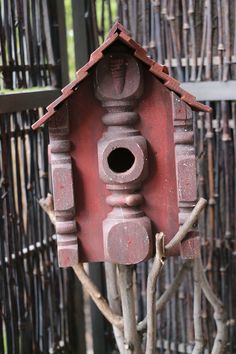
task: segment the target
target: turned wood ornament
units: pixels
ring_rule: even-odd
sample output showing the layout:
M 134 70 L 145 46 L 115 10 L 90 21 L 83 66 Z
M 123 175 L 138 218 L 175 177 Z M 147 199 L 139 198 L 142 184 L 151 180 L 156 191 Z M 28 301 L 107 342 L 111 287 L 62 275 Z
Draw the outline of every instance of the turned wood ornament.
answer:
M 97 66 L 96 71 L 95 87 L 96 95 L 107 112 L 102 118 L 103 123 L 107 128 L 102 137 L 98 142 L 98 156 L 99 176 L 111 193 L 105 200 L 113 209 L 103 222 L 103 239 L 105 260 L 121 264 L 133 264 L 143 261 L 149 256 L 152 249 L 152 233 L 151 222 L 142 209 L 142 184 L 148 175 L 148 158 L 147 143 L 144 137 L 134 127 L 140 118 L 138 114 L 133 110 L 143 93 L 143 86 L 142 69 L 137 60 L 127 53 L 124 46 L 116 45 L 112 49 Z

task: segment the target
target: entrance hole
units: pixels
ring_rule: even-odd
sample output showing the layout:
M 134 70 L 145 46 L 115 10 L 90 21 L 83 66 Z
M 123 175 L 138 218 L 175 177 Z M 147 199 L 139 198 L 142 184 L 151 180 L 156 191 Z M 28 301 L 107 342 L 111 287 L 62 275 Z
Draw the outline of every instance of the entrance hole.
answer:
M 111 152 L 108 157 L 108 164 L 111 170 L 116 173 L 123 173 L 128 171 L 133 165 L 135 160 L 135 156 L 133 154 L 129 149 L 125 148 L 117 148 Z

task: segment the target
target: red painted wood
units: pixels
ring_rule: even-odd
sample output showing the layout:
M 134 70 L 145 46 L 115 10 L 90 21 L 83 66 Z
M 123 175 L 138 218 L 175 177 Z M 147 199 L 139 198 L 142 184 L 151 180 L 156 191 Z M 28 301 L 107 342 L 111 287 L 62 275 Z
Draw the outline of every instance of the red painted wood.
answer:
M 103 182 L 99 179 L 97 156 L 97 142 L 101 137 L 105 128 L 102 123 L 101 118 L 105 111 L 101 106 L 99 102 L 93 95 L 93 80 L 92 76 L 81 84 L 80 88 L 69 100 L 70 122 L 70 138 L 72 142 L 72 156 L 74 171 L 74 182 L 76 206 L 76 217 L 80 230 L 78 234 L 80 255 L 80 261 L 104 261 L 102 222 L 111 209 L 106 203 L 105 199 L 108 193 Z M 145 201 L 142 208 L 153 223 L 153 235 L 158 231 L 163 231 L 166 235 L 166 241 L 172 238 L 178 228 L 178 211 L 176 187 L 173 127 L 171 97 L 170 91 L 164 87 L 160 81 L 147 71 L 145 71 L 144 93 L 136 109 L 141 117 L 140 122 L 137 127 L 148 142 L 149 157 L 149 178 L 143 183 L 142 191 Z
M 174 131 L 172 119 L 172 113 L 171 94 L 169 90 L 165 88 L 163 84 L 146 70 L 144 77 L 144 94 L 142 100 L 137 108 L 141 117 L 140 123 L 137 127 L 148 141 L 150 169 L 149 177 L 144 184 L 142 189 L 145 200 L 144 209 L 145 212 L 153 222 L 153 232 L 163 231 L 166 236 L 166 242 L 172 238 L 178 229 L 178 221 L 175 162 L 174 147 Z
M 50 158 L 52 182 L 53 192 L 54 206 L 56 221 L 55 226 L 57 235 L 58 255 L 58 262 L 61 267 L 65 267 L 72 266 L 78 263 L 78 253 L 77 230 L 75 218 L 75 208 L 74 195 L 73 180 L 72 163 L 70 153 L 69 126 L 69 113 L 67 103 L 56 114 L 54 118 L 49 125 L 50 147 Z

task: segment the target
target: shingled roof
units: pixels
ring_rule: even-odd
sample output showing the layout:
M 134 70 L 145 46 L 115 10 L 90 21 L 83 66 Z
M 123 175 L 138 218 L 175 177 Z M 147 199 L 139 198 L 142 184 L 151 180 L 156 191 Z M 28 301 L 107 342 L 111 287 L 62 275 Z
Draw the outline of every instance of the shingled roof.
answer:
M 63 102 L 77 90 L 79 83 L 85 79 L 89 74 L 89 70 L 104 57 L 104 50 L 117 40 L 119 40 L 133 50 L 133 55 L 149 67 L 149 71 L 156 77 L 162 81 L 165 87 L 174 92 L 179 96 L 181 100 L 188 104 L 194 110 L 198 111 L 211 112 L 211 108 L 197 101 L 195 97 L 180 87 L 180 82 L 169 75 L 166 67 L 157 63 L 148 56 L 146 51 L 136 42 L 130 37 L 124 27 L 117 21 L 112 28 L 105 42 L 92 53 L 88 62 L 81 69 L 76 72 L 76 79 L 74 80 L 62 89 L 62 95 L 60 96 L 46 108 L 48 112 L 32 125 L 32 129 L 37 129 L 54 115 L 59 105 Z

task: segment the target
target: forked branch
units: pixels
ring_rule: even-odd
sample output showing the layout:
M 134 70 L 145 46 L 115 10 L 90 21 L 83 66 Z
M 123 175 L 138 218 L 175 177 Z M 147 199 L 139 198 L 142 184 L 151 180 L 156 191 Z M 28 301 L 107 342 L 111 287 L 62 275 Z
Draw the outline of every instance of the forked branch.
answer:
M 220 354 L 224 352 L 225 345 L 227 340 L 227 334 L 224 307 L 222 303 L 218 298 L 211 288 L 205 274 L 202 263 L 200 258 L 198 259 L 199 265 L 200 275 L 202 291 L 214 310 L 214 317 L 216 324 L 217 329 L 217 333 L 214 342 L 213 348 L 211 354 Z
M 165 306 L 175 293 L 178 289 L 183 280 L 184 277 L 187 271 L 191 269 L 192 260 L 186 260 L 182 265 L 178 271 L 173 281 L 164 292 L 156 302 L 156 314 L 160 313 L 164 308 Z M 137 328 L 138 332 L 142 332 L 146 331 L 147 327 L 147 317 L 145 317 L 142 321 L 138 323 Z
M 156 239 L 156 253 L 151 271 L 148 278 L 147 295 L 147 312 L 148 316 L 136 326 L 133 301 L 129 302 L 133 298 L 132 277 L 132 273 L 130 268 L 125 266 L 119 266 L 120 275 L 123 316 L 126 316 L 126 321 L 118 314 L 114 313 L 109 305 L 98 289 L 89 277 L 80 263 L 73 268 L 77 276 L 97 306 L 104 316 L 114 327 L 118 329 L 117 333 L 118 345 L 121 352 L 128 353 L 141 353 L 141 348 L 137 334 L 137 331 L 144 331 L 147 327 L 147 339 L 146 354 L 150 354 L 155 353 L 156 331 L 156 313 L 160 312 L 173 295 L 178 288 L 186 271 L 189 267 L 190 261 L 185 262 L 179 271 L 170 287 L 165 291 L 156 303 L 155 298 L 156 282 L 164 263 L 165 256 L 169 254 L 174 247 L 181 242 L 192 227 L 206 204 L 206 200 L 201 198 L 193 210 L 188 219 L 169 243 L 164 248 L 164 233 L 157 234 Z M 213 349 L 212 354 L 222 353 L 220 351 L 225 340 L 225 325 L 222 316 L 222 307 L 219 306 L 220 302 L 213 293 L 209 286 L 203 270 L 201 276 L 201 285 L 206 296 L 214 308 L 217 327 L 217 334 Z M 46 199 L 40 199 L 40 205 L 49 216 L 53 224 L 55 224 L 55 215 L 53 207 L 52 196 L 48 195 Z M 124 339 L 123 335 L 124 331 L 126 341 L 123 346 Z
M 200 214 L 205 207 L 207 202 L 204 198 L 200 198 L 198 202 L 185 222 L 180 228 L 179 230 L 169 243 L 165 247 L 164 253 L 166 257 L 171 253 L 172 249 L 181 242 L 196 222 Z M 164 307 L 165 305 L 170 299 L 172 297 L 179 286 L 185 273 L 185 271 L 190 262 L 186 262 L 177 274 L 177 275 L 173 282 L 170 286 L 162 295 L 156 304 L 156 312 L 160 312 Z M 137 326 L 138 331 L 144 331 L 147 327 L 147 317 L 142 321 Z

